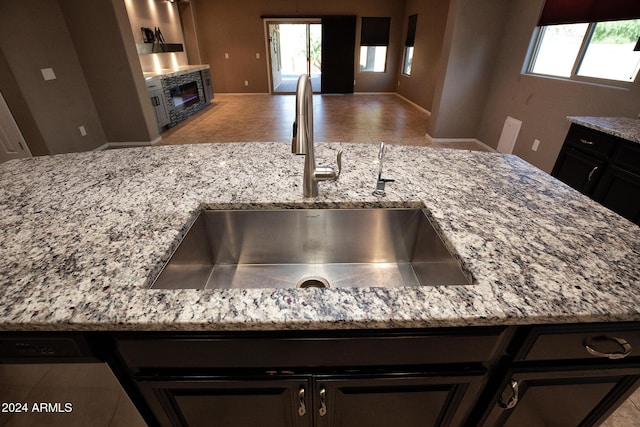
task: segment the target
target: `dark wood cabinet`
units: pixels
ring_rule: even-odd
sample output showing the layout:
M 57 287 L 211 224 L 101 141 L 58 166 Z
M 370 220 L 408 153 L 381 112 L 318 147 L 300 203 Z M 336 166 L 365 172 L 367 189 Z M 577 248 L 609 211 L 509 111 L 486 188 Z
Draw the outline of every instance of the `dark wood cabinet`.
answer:
M 301 427 L 306 426 L 333 427 L 348 427 L 358 425 L 390 427 L 461 425 L 464 414 L 458 410 L 466 402 L 467 409 L 472 401 L 469 397 L 477 395 L 485 372 L 472 373 L 468 372 L 463 375 L 451 373 L 400 374 L 396 373 L 354 374 L 328 374 L 286 375 L 255 377 L 248 375 L 233 377 L 184 376 L 155 379 L 142 377 L 137 379 L 137 383 L 161 425 L 186 426 L 194 427 L 207 426 Z
M 147 407 L 151 425 L 172 426 L 315 426 L 319 427 L 364 425 L 384 427 L 407 426 L 464 426 L 487 380 L 487 373 L 507 342 L 512 329 L 501 327 L 404 331 L 319 331 L 249 334 L 118 334 L 114 336 L 117 355 Z
M 118 367 L 131 395 L 150 426 L 246 426 L 341 427 L 365 425 L 374 427 L 449 426 L 479 427 L 594 426 L 606 419 L 640 384 L 640 324 L 618 323 L 424 329 L 389 331 L 282 331 L 211 333 L 112 333 L 110 337 Z
M 552 175 L 567 184 L 635 223 L 640 225 L 640 144 L 636 143 L 574 124 L 572 124 L 560 153 L 552 171 Z
M 603 205 L 625 217 L 640 226 L 640 175 L 634 174 L 615 165 L 611 165 L 604 173 L 593 193 L 593 198 Z
M 239 377 L 221 377 L 181 375 L 177 377 L 164 377 L 153 379 L 141 377 L 137 379 L 137 384 L 160 425 L 197 427 L 206 426 L 303 427 L 312 425 L 311 390 L 310 378 L 290 378 L 274 377 L 257 378 L 249 376 Z
M 493 396 L 492 403 L 481 425 L 495 427 L 508 426 L 529 427 L 544 426 L 548 427 L 585 426 L 597 425 L 608 417 L 622 401 L 631 394 L 640 383 L 640 328 L 635 324 L 600 324 L 596 325 L 541 326 L 520 328 L 522 343 L 516 350 L 512 360 L 505 365 L 506 370 Z
M 567 147 L 561 151 L 553 172 L 554 176 L 584 194 L 590 195 L 601 174 L 605 161 L 602 159 L 588 155 L 573 147 Z
M 483 381 L 484 371 L 475 373 L 445 372 L 427 374 L 422 376 L 390 375 L 382 377 L 366 378 L 350 376 L 324 376 L 316 380 L 319 397 L 316 404 L 316 425 L 320 427 L 347 427 L 356 426 L 387 427 L 416 427 L 462 425 L 466 412 L 462 411 L 472 396 L 476 396 Z
M 637 367 L 629 368 L 624 367 L 607 369 L 595 367 L 587 367 L 582 369 L 558 368 L 549 367 L 545 369 L 515 369 L 510 371 L 498 404 L 494 408 L 484 426 L 531 427 L 543 427 L 593 426 L 604 420 L 610 413 L 611 405 L 625 397 L 627 393 L 640 379 L 640 371 Z M 519 396 L 517 402 L 513 401 L 515 395 Z

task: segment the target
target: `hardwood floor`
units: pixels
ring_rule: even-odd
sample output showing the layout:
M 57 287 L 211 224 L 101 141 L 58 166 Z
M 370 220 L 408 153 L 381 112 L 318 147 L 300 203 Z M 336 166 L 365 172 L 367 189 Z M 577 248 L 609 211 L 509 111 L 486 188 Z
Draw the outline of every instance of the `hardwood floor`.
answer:
M 487 151 L 486 147 L 480 144 L 465 142 L 452 142 L 445 144 L 429 143 L 426 137 L 430 114 L 394 94 L 376 94 L 372 95 L 314 95 L 314 132 L 316 141 L 378 143 L 431 146 Z M 161 145 L 195 143 L 257 141 L 290 141 L 292 136 L 292 125 L 295 115 L 295 95 L 272 95 L 264 94 L 238 95 L 216 94 L 212 104 L 201 112 L 176 126 L 162 133 Z

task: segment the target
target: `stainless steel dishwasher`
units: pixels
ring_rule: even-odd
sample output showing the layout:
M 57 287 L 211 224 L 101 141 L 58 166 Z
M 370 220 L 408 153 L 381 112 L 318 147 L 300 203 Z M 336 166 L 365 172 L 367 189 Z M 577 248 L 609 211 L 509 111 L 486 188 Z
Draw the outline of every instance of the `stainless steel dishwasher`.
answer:
M 143 420 L 107 364 L 96 357 L 81 334 L 29 333 L 0 333 L 0 426 L 106 426 L 146 426 Z

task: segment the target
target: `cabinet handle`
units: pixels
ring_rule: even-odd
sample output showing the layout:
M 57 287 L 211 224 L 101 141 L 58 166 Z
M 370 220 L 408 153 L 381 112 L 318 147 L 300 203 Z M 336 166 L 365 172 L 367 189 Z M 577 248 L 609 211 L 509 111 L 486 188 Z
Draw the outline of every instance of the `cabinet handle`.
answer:
M 588 176 L 588 181 L 591 181 L 595 172 L 596 172 L 599 167 L 597 166 L 595 166 L 590 172 Z
M 325 416 L 327 412 L 326 403 L 326 391 L 325 387 L 321 387 L 319 390 L 320 403 L 319 414 L 321 416 Z
M 499 398 L 497 403 L 501 408 L 506 409 L 511 409 L 515 407 L 518 403 L 519 397 L 519 385 L 516 380 L 510 379 L 510 386 L 512 394 L 507 403 L 503 402 L 502 397 Z
M 300 386 L 299 392 L 298 395 L 299 402 L 299 406 L 298 410 L 299 416 L 304 416 L 306 413 L 305 394 L 305 390 L 304 386 Z
M 594 145 L 594 142 L 592 141 L 581 138 L 580 137 L 579 141 L 584 144 L 587 145 Z
M 589 354 L 598 357 L 612 359 L 621 359 L 625 358 L 631 354 L 632 350 L 632 346 L 625 340 L 621 338 L 604 336 L 605 335 L 594 338 L 590 337 L 585 340 L 584 346 Z M 598 340 L 604 340 L 613 341 L 620 345 L 623 351 L 622 352 L 606 353 L 601 352 L 595 349 L 593 345 L 593 339 Z

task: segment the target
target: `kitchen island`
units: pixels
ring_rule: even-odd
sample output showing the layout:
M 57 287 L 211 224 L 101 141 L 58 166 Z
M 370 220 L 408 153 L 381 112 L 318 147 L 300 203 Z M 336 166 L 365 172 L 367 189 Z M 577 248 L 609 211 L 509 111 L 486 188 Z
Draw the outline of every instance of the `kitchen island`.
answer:
M 231 143 L 137 148 L 10 161 L 0 167 L 2 184 L 0 271 L 0 328 L 6 331 L 40 331 L 110 333 L 132 377 L 144 384 L 145 363 L 161 366 L 138 356 L 148 353 L 168 358 L 173 369 L 180 364 L 162 340 L 191 336 L 229 340 L 229 349 L 248 336 L 279 340 L 289 332 L 298 340 L 346 338 L 387 339 L 389 334 L 436 339 L 453 336 L 464 340 L 445 341 L 459 349 L 462 356 L 424 355 L 423 364 L 453 363 L 471 376 L 471 368 L 482 370 L 455 393 L 459 408 L 447 404 L 438 425 L 472 423 L 482 419 L 494 426 L 496 416 L 487 414 L 515 370 L 529 368 L 532 361 L 556 359 L 562 364 L 588 355 L 550 355 L 554 336 L 569 340 L 581 326 L 597 332 L 631 332 L 630 344 L 640 343 L 640 335 L 635 326 L 640 317 L 640 228 L 513 155 L 388 145 L 383 175 L 396 181 L 387 185 L 385 198 L 373 196 L 377 177 L 377 145 L 321 143 L 315 147 L 318 164 L 332 164 L 339 149 L 344 150 L 342 174 L 337 182 L 322 182 L 318 199 L 302 198 L 303 157 L 291 155 L 288 143 Z M 165 290 L 148 288 L 201 209 L 312 208 L 422 207 L 465 273 L 472 278 L 472 285 L 383 288 Z M 612 382 L 614 391 L 595 392 L 607 396 L 590 417 L 600 419 L 636 386 L 640 367 L 626 365 Z M 419 361 L 390 356 L 374 362 L 332 361 L 331 366 L 415 364 Z M 612 367 L 590 360 L 575 364 L 599 378 Z M 159 392 L 138 385 L 156 418 L 167 405 L 148 402 Z M 185 418 L 191 404 L 168 393 L 166 399 L 179 401 Z M 286 363 L 300 367 L 323 366 L 317 359 L 307 365 L 285 357 Z M 261 364 L 243 359 L 236 367 L 255 369 Z M 609 354 L 620 357 L 627 348 L 619 342 Z M 193 364 L 184 369 L 205 369 L 195 351 Z M 148 348 L 136 347 L 149 334 Z M 322 425 L 320 421 L 301 416 L 307 423 Z M 306 382 L 311 388 L 319 379 L 311 376 Z M 339 385 L 326 392 L 338 397 Z M 298 382 L 286 390 L 297 394 Z M 521 372 L 522 382 L 532 379 Z M 253 354 L 242 346 L 236 350 Z
M 372 195 L 377 176 L 377 148 L 366 144 L 318 144 L 318 164 L 331 164 L 338 149 L 344 149 L 344 170 L 338 182 L 320 184 L 320 198 L 302 198 L 303 157 L 291 155 L 285 143 L 243 143 L 142 148 L 62 155 L 7 162 L 0 169 L 2 183 L 0 271 L 1 287 L 0 328 L 12 330 L 214 330 L 438 327 L 476 325 L 626 321 L 640 321 L 640 228 L 516 157 L 496 154 L 389 145 L 383 176 L 395 179 L 382 199 Z M 473 285 L 448 287 L 257 290 L 151 290 L 149 286 L 199 211 L 204 208 L 410 207 L 423 206 L 450 249 L 473 279 Z

